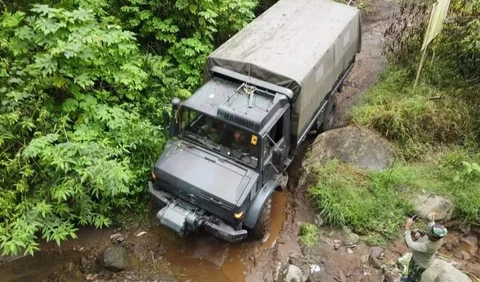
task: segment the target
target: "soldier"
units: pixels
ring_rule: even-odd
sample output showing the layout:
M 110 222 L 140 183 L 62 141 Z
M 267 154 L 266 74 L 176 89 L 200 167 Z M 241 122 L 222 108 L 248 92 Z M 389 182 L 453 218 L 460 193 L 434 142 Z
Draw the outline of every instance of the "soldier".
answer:
M 434 211 L 428 215 L 429 223 L 427 227 L 427 235 L 414 242 L 411 236 L 411 228 L 414 222 L 412 219 L 409 219 L 405 225 L 405 230 L 404 235 L 406 244 L 412 251 L 412 257 L 409 265 L 407 278 L 403 277 L 401 281 L 416 282 L 420 282 L 423 273 L 427 268 L 431 266 L 434 260 L 434 257 L 437 251 L 442 245 L 443 239 L 447 234 L 447 230 L 442 224 L 436 224 L 434 220 L 435 215 Z
M 218 144 L 221 140 L 221 133 L 220 129 L 221 127 L 218 121 L 208 119 L 206 123 L 202 126 L 200 127 L 200 131 L 210 140 Z
M 243 131 L 241 130 L 236 130 L 234 133 L 234 139 L 231 145 L 232 149 L 234 149 L 243 152 L 247 149 L 247 146 L 245 142 L 245 135 Z
M 247 138 L 244 136 L 246 135 L 244 131 L 239 129 L 236 129 L 234 133 L 234 139 L 232 143 L 231 144 L 231 148 L 232 150 L 236 150 L 247 155 L 256 157 L 257 153 L 256 152 L 256 148 L 250 144 L 249 145 Z M 255 145 L 257 144 L 252 144 Z

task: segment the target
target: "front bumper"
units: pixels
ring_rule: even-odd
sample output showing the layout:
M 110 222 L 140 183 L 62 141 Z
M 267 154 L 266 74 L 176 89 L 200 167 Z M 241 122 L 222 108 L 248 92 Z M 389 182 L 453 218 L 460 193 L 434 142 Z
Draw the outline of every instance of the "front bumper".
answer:
M 205 228 L 209 232 L 219 238 L 229 242 L 237 242 L 246 239 L 248 235 L 247 230 L 237 230 L 225 223 L 220 219 L 212 215 L 207 216 L 204 211 L 180 199 L 176 198 L 167 192 L 154 189 L 151 181 L 148 181 L 148 187 L 149 193 L 153 200 L 164 207 L 157 213 L 156 218 L 159 220 L 161 224 L 175 231 L 181 236 L 183 236 L 201 227 Z

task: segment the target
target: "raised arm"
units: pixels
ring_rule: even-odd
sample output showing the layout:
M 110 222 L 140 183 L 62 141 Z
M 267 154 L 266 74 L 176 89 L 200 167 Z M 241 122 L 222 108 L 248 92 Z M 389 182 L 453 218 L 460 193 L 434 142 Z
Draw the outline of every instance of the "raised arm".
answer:
M 405 226 L 404 236 L 407 246 L 413 250 L 420 252 L 425 252 L 427 251 L 427 247 L 425 243 L 415 242 L 412 240 L 411 233 L 411 228 L 414 222 L 412 218 L 409 218 L 406 223 Z
M 427 217 L 429 221 L 428 226 L 427 224 L 427 229 L 431 227 L 435 224 L 435 221 L 434 221 L 436 213 L 434 212 L 430 212 Z
M 412 239 L 411 234 L 411 230 L 409 229 L 407 230 L 405 230 L 404 235 L 405 241 L 408 247 L 412 249 L 413 250 L 420 252 L 426 252 L 427 250 L 427 248 L 426 243 L 414 242 Z

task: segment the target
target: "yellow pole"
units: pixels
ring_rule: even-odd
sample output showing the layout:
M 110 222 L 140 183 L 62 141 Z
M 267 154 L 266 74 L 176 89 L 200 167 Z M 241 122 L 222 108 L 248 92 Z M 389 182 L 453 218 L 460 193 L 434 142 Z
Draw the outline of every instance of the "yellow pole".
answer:
M 428 48 L 424 48 L 421 55 L 420 62 L 417 72 L 415 81 L 413 89 L 414 92 L 415 90 L 415 89 L 419 79 L 421 70 L 423 66 L 423 64 L 425 57 L 427 49 Z

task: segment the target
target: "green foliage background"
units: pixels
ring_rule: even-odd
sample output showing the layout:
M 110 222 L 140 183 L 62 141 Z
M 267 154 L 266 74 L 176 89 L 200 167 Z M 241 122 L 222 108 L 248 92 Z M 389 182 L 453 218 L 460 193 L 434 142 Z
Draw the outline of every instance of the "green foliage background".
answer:
M 201 84 L 205 59 L 213 49 L 249 22 L 254 16 L 257 0 L 166 0 L 125 0 L 121 1 L 89 0 L 28 1 L 2 2 L 0 21 L 0 244 L 2 254 L 33 253 L 38 247 L 39 238 L 54 240 L 58 243 L 70 237 L 76 238 L 75 233 L 79 225 L 108 226 L 123 212 L 141 209 L 146 203 L 145 180 L 149 178 L 151 167 L 163 148 L 166 137 L 161 115 L 173 96 L 185 98 Z

